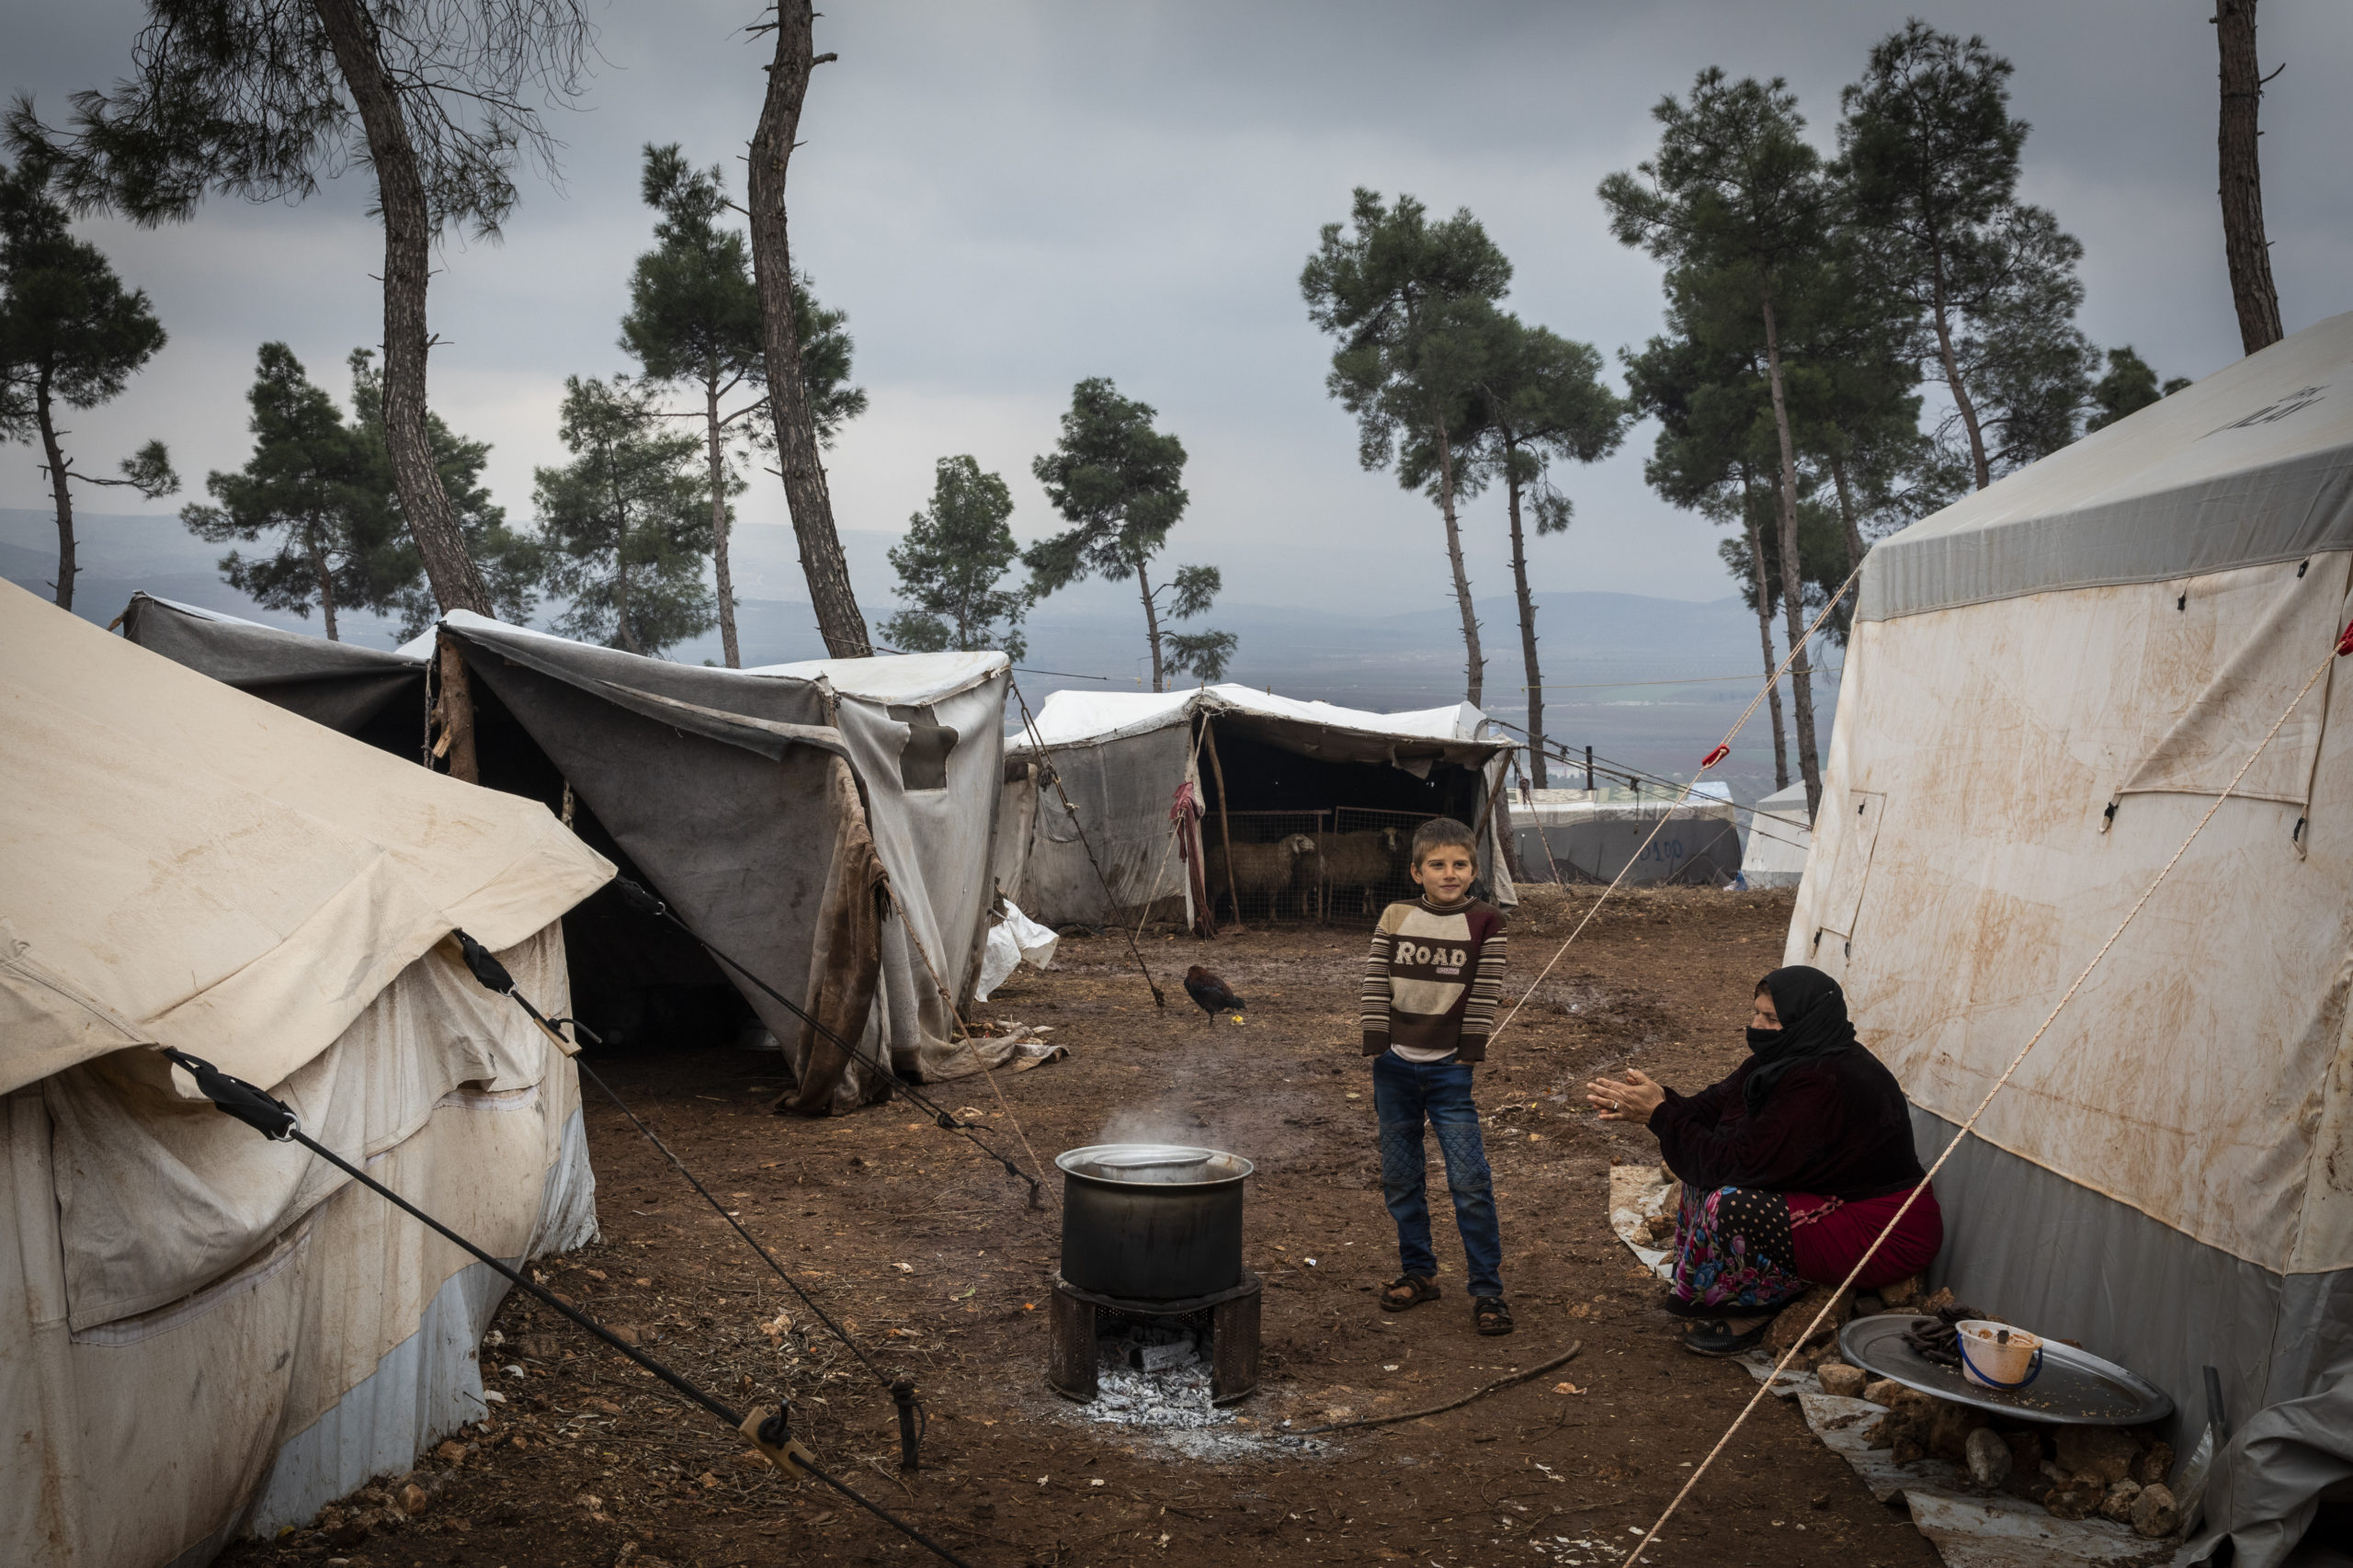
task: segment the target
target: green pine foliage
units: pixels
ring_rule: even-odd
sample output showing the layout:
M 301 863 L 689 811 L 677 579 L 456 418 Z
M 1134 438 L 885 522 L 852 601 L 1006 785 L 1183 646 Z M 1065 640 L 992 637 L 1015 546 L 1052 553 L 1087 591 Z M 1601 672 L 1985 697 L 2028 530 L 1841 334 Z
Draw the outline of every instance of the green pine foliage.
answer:
M 650 656 L 711 629 L 716 619 L 712 593 L 703 580 L 702 562 L 710 547 L 710 521 L 702 476 L 695 471 L 703 442 L 666 426 L 654 388 L 621 375 L 608 381 L 568 377 L 559 434 L 574 461 L 536 471 L 534 497 L 544 552 L 544 585 L 568 601 L 554 628 L 566 635 Z
M 938 459 L 933 494 L 926 509 L 912 516 L 906 535 L 887 553 L 907 606 L 881 624 L 883 638 L 905 652 L 1000 649 L 1017 662 L 1027 654 L 1021 624 L 1030 603 L 1028 593 L 998 586 L 1020 553 L 1008 523 L 1015 504 L 1002 476 L 983 471 L 971 454 Z
M 1144 613 L 1155 691 L 1165 691 L 1169 674 L 1191 672 L 1206 682 L 1222 679 L 1239 640 L 1220 631 L 1175 633 L 1161 624 L 1161 596 L 1175 591 L 1167 613 L 1180 620 L 1206 612 L 1222 584 L 1216 567 L 1188 566 L 1156 586 L 1151 581 L 1151 566 L 1190 499 L 1181 482 L 1188 455 L 1178 437 L 1154 429 L 1154 409 L 1120 394 L 1108 378 L 1091 378 L 1076 384 L 1055 451 L 1036 458 L 1031 470 L 1070 528 L 1028 547 L 1021 557 L 1031 574 L 1031 601 L 1093 575 L 1134 579 Z

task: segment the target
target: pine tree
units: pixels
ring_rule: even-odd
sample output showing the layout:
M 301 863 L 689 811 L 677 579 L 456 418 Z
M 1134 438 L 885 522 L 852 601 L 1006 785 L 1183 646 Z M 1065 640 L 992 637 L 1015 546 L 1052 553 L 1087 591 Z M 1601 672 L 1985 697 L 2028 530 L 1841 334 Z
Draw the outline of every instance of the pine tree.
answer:
M 1872 48 L 1864 77 L 1843 91 L 1837 173 L 1848 213 L 1877 265 L 1911 304 L 1918 325 L 1912 354 L 1935 369 L 1953 404 L 1951 423 L 1976 488 L 2073 440 L 2097 356 L 2074 320 L 2084 296 L 2075 270 L 2083 250 L 2048 210 L 2018 201 L 2016 192 L 2028 125 L 2009 115 L 2010 64 L 1976 38 L 1962 40 L 1915 19 Z
M 1595 349 L 1490 308 L 1478 351 L 1480 366 L 1472 382 L 1477 406 L 1472 419 L 1481 437 L 1469 457 L 1500 475 L 1506 493 L 1512 565 L 1528 694 L 1527 730 L 1534 786 L 1546 788 L 1544 695 L 1527 557 L 1522 496 L 1530 500 L 1538 537 L 1565 532 L 1573 516 L 1572 500 L 1551 481 L 1552 460 L 1597 461 L 1617 449 L 1628 421 L 1629 409 L 1600 381 L 1601 358 Z
M 1172 594 L 1166 613 L 1174 619 L 1188 619 L 1207 611 L 1222 584 L 1215 566 L 1187 565 L 1155 587 L 1150 567 L 1189 501 L 1181 481 L 1187 455 L 1179 438 L 1153 429 L 1154 408 L 1120 395 L 1109 379 L 1094 378 L 1076 383 L 1055 450 L 1033 460 L 1032 471 L 1070 528 L 1029 547 L 1022 556 L 1032 575 L 1032 601 L 1092 575 L 1134 579 L 1144 612 L 1154 692 L 1165 691 L 1168 674 L 1190 671 L 1206 682 L 1222 679 L 1239 640 L 1217 630 L 1180 634 L 1162 625 L 1161 595 Z
M 1473 389 L 1480 357 L 1468 338 L 1484 319 L 1480 311 L 1506 295 L 1512 266 L 1467 210 L 1433 224 L 1421 202 L 1402 194 L 1392 208 L 1370 188 L 1354 191 L 1351 224 L 1325 224 L 1300 278 L 1312 323 L 1337 339 L 1326 388 L 1358 422 L 1359 460 L 1370 471 L 1397 462 L 1402 483 L 1427 490 L 1439 508 L 1465 646 L 1467 701 L 1483 700 L 1484 662 L 1461 539 L 1457 503 L 1480 483 L 1475 468 L 1458 460 L 1456 449 L 1472 437 Z
M 2091 387 L 2090 401 L 2093 411 L 2085 421 L 2086 432 L 2104 427 L 2191 384 L 2188 378 L 2171 378 L 2161 383 L 2155 371 L 2128 345 L 2106 352 L 2107 373 Z
M 369 502 L 384 520 L 364 530 L 376 543 L 368 566 L 369 608 L 398 617 L 401 638 L 413 638 L 433 624 L 441 613 L 414 529 L 408 523 L 386 422 L 384 380 L 371 349 L 353 349 L 347 361 L 352 379 L 352 429 L 362 444 L 369 465 L 364 484 Z M 482 479 L 491 447 L 458 435 L 437 415 L 426 415 L 426 449 L 447 514 L 484 586 L 493 616 L 513 624 L 527 622 L 537 602 L 537 584 L 544 569 L 540 540 L 506 526 L 505 508 L 494 501 Z
M 567 635 L 651 656 L 712 628 L 716 616 L 700 564 L 710 545 L 710 523 L 701 478 L 695 471 L 701 443 L 691 435 L 665 431 L 654 389 L 618 375 L 610 381 L 568 377 L 559 435 L 574 461 L 536 471 L 535 503 L 545 549 L 545 584 L 570 601 L 555 628 Z
M 621 341 L 651 381 L 691 386 L 701 397 L 717 605 L 724 663 L 741 667 L 729 547 L 732 516 L 727 499 L 745 488 L 727 452 L 732 435 L 745 434 L 762 450 L 775 450 L 773 403 L 768 396 L 758 296 L 743 235 L 718 222 L 730 204 L 721 167 L 694 171 L 676 144 L 644 147 L 642 199 L 662 215 L 655 228 L 656 245 L 635 263 Z M 800 370 L 820 446 L 830 447 L 842 424 L 866 409 L 866 392 L 849 384 L 851 347 L 844 313 L 818 305 L 804 276 L 795 278 L 793 298 Z M 723 403 L 740 391 L 745 401 L 723 413 Z
M 1021 624 L 1029 604 L 1027 594 L 997 586 L 1020 553 L 1008 523 L 1014 506 L 1009 489 L 1000 475 L 982 471 L 974 457 L 963 455 L 938 460 L 933 497 L 924 511 L 912 515 L 906 535 L 887 555 L 899 578 L 899 594 L 909 605 L 881 624 L 883 636 L 906 652 L 1000 649 L 1017 662 L 1027 654 Z
M 1643 246 L 1669 267 L 1669 289 L 1687 300 L 1686 316 L 1719 337 L 1761 335 L 1765 379 L 1773 415 L 1782 608 L 1788 640 L 1796 648 L 1804 631 L 1799 545 L 1801 479 L 1788 382 L 1790 348 L 1804 335 L 1796 312 L 1815 297 L 1833 242 L 1833 199 L 1817 153 L 1804 141 L 1796 102 L 1781 80 L 1728 82 L 1720 68 L 1700 72 L 1687 102 L 1666 97 L 1653 111 L 1663 130 L 1659 152 L 1634 174 L 1612 174 L 1599 189 L 1620 243 Z M 1795 736 L 1810 811 L 1819 805 L 1821 779 L 1809 661 L 1801 653 L 1790 671 Z
M 248 393 L 255 452 L 237 472 L 213 472 L 206 481 L 215 505 L 189 505 L 180 516 L 191 531 L 210 542 L 256 542 L 274 535 L 275 550 L 252 557 L 233 550 L 219 564 L 224 580 L 262 606 L 307 617 L 316 608 L 329 641 L 340 641 L 339 612 L 381 597 L 370 570 L 384 551 L 385 512 L 369 485 L 372 454 L 327 392 L 312 382 L 288 345 L 270 341 L 258 350 L 256 381 Z
M 577 97 L 594 38 L 579 0 L 472 0 L 468 3 L 392 4 L 387 0 L 146 0 L 147 23 L 132 46 L 132 74 L 108 90 L 74 94 L 72 129 L 61 136 L 40 123 L 28 99 L 7 114 L 9 142 L 51 165 L 76 210 L 104 207 L 144 225 L 188 220 L 211 190 L 250 199 L 301 200 L 347 167 L 368 170 L 386 237 L 382 271 L 385 438 L 402 508 L 439 607 L 493 613 L 494 595 L 465 551 L 460 524 L 448 511 L 431 449 L 426 392 L 427 292 L 435 238 L 453 226 L 493 237 L 519 199 L 511 175 L 523 157 L 551 165 L 555 147 L 539 108 Z
M 151 501 L 179 488 L 165 447 L 153 440 L 120 463 L 119 477 L 78 472 L 63 446 L 59 408 L 87 409 L 112 400 L 166 342 L 143 290 L 125 290 L 102 252 L 70 234 L 65 210 L 49 193 L 43 166 L 22 162 L 14 171 L 0 170 L 0 439 L 40 442 L 42 472 L 50 483 L 59 539 L 59 562 L 53 586 L 56 604 L 71 610 L 78 568 L 72 483 L 131 487 Z

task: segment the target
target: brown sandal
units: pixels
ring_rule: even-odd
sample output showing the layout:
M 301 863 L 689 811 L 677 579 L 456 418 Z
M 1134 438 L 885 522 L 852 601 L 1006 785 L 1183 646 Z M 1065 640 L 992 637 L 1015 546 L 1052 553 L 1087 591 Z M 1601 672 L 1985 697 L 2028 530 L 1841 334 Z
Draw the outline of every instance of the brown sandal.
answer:
M 1403 1312 L 1424 1302 L 1438 1300 L 1443 1292 L 1431 1278 L 1404 1274 L 1385 1287 L 1381 1293 L 1381 1303 L 1383 1309 L 1392 1312 Z
M 1474 1328 L 1479 1335 L 1485 1336 L 1507 1335 L 1514 1331 L 1514 1324 L 1508 1308 L 1502 1297 L 1482 1297 L 1474 1301 Z

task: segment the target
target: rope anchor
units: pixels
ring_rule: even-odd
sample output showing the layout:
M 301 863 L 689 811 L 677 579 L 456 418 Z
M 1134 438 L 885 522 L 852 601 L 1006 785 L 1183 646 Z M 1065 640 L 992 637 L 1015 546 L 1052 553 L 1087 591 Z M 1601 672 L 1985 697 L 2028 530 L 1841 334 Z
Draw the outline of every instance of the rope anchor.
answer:
M 165 1046 L 161 1053 L 175 1065 L 188 1073 L 206 1099 L 273 1141 L 295 1142 L 373 1192 L 644 1369 L 745 1437 L 784 1474 L 813 1478 L 875 1516 L 955 1568 L 972 1568 L 963 1558 L 847 1486 L 818 1466 L 807 1449 L 790 1437 L 788 1404 L 770 1416 L 745 1416 L 665 1364 L 614 1335 L 610 1330 L 413 1204 L 301 1131 L 295 1110 L 264 1090 L 182 1051 Z

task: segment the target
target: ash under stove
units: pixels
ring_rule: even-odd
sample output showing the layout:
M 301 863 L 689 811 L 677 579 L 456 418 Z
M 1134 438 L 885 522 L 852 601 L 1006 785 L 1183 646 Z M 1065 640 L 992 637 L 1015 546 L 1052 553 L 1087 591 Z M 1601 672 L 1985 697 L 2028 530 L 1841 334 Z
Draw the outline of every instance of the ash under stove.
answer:
M 1222 1151 L 1178 1145 L 1114 1144 L 1072 1150 L 1056 1160 L 1065 1177 L 1061 1267 L 1051 1298 L 1048 1382 L 1068 1399 L 1094 1403 L 1103 1392 L 1104 1368 L 1173 1377 L 1178 1393 L 1205 1369 L 1211 1405 L 1227 1405 L 1255 1392 L 1258 1379 L 1261 1280 L 1241 1265 L 1244 1183 L 1253 1171 L 1251 1162 Z M 1129 1379 L 1117 1375 L 1119 1403 L 1129 1403 Z

